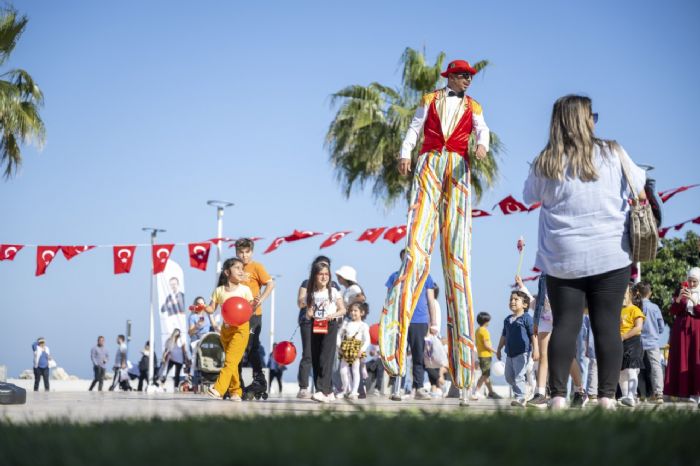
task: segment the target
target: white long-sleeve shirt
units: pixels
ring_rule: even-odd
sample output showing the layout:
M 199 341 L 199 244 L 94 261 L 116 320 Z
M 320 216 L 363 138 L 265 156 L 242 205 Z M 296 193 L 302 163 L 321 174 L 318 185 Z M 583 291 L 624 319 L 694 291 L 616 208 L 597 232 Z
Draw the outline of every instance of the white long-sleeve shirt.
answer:
M 577 178 L 567 177 L 563 180 L 554 180 L 541 177 L 531 170 L 523 191 L 524 203 L 543 202 L 539 214 L 539 228 L 538 249 L 535 266 L 548 275 L 563 279 L 571 279 L 596 275 L 625 267 L 631 263 L 627 221 L 628 203 L 630 188 L 622 175 L 621 158 L 629 171 L 633 190 L 637 194 L 644 188 L 646 173 L 635 164 L 621 147 L 619 151 L 604 149 L 595 144 L 593 159 L 598 176 L 598 180 L 585 182 Z
M 365 352 L 369 346 L 371 341 L 369 331 L 369 326 L 363 321 L 350 321 L 346 320 L 343 323 L 337 337 L 337 346 L 339 347 L 344 338 L 354 338 L 363 342 L 359 353 Z
M 412 151 L 415 147 L 425 122 L 430 104 L 419 106 L 408 129 L 402 145 L 400 156 L 401 159 L 410 159 Z M 490 137 L 490 131 L 485 121 L 481 107 L 478 103 L 472 99 L 474 104 L 472 110 L 473 127 L 476 134 L 476 139 L 477 145 L 483 145 L 488 152 Z M 446 141 L 450 136 L 447 125 L 452 121 L 455 114 L 458 110 L 460 105 L 464 105 L 463 98 L 455 96 L 446 96 L 446 109 L 445 113 L 447 117 L 445 121 L 441 121 L 443 134 Z M 447 86 L 444 90 L 447 95 L 450 90 Z

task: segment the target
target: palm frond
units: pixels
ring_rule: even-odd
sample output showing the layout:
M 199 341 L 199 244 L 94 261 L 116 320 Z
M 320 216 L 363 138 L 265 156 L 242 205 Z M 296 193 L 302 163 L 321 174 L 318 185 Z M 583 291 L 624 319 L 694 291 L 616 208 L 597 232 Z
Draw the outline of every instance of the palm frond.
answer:
M 18 17 L 17 12 L 11 9 L 9 10 L 0 11 L 0 65 L 5 63 L 14 49 L 25 27 L 28 22 L 28 18 L 25 16 Z

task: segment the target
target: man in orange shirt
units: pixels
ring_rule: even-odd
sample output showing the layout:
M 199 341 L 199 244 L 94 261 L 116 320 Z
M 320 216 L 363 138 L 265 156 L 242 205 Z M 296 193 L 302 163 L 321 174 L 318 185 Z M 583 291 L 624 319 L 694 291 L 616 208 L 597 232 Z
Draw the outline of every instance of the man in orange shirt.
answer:
M 252 386 L 254 392 L 264 392 L 267 388 L 266 379 L 262 370 L 264 363 L 260 351 L 260 337 L 262 318 L 262 305 L 274 288 L 274 281 L 263 265 L 252 260 L 254 248 L 254 242 L 247 238 L 242 238 L 235 241 L 236 256 L 244 262 L 244 277 L 242 283 L 250 288 L 254 299 L 253 303 L 254 311 L 249 322 L 250 326 L 250 334 L 246 353 L 248 361 L 253 370 L 253 382 Z M 239 372 L 243 371 L 239 364 Z

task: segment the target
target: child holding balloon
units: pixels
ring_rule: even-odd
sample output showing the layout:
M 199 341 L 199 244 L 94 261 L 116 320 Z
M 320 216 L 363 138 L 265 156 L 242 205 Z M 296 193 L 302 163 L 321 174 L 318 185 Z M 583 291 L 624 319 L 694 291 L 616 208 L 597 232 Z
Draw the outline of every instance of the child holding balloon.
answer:
M 210 397 L 221 399 L 224 393 L 229 392 L 231 401 L 241 401 L 242 390 L 238 367 L 248 343 L 250 329 L 248 321 L 252 313 L 252 303 L 254 299 L 250 288 L 241 283 L 244 275 L 244 262 L 237 258 L 229 258 L 224 263 L 217 287 L 213 292 L 210 304 L 204 310 L 211 315 L 218 306 L 222 306 L 222 315 L 225 322 L 222 326 L 220 339 L 225 352 L 225 361 L 214 386 L 209 388 L 207 393 Z

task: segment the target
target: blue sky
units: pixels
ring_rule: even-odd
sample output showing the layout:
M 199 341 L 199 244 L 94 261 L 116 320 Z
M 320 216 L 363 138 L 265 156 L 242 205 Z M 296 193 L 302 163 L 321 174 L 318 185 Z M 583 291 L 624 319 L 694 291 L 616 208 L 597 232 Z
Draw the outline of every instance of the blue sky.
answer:
M 399 58 L 406 47 L 425 49 L 430 61 L 442 50 L 449 59 L 490 60 L 491 64 L 473 83 L 469 93 L 482 103 L 489 126 L 500 135 L 506 146 L 499 183 L 478 206 L 488 210 L 508 193 L 520 198 L 528 164 L 546 142 L 551 104 L 564 93 L 583 93 L 592 97 L 599 115 L 598 136 L 617 139 L 636 162 L 653 164 L 659 190 L 700 181 L 695 162 L 697 121 L 700 42 L 700 5 L 691 1 L 585 2 L 442 2 L 436 7 L 423 2 L 269 2 L 259 5 L 224 2 L 126 1 L 118 2 L 17 2 L 14 6 L 31 20 L 8 66 L 28 69 L 44 92 L 47 142 L 42 151 L 27 146 L 21 171 L 13 180 L 0 182 L 0 243 L 39 244 L 135 244 L 149 241 L 141 226 L 167 228 L 160 242 L 194 242 L 216 236 L 215 214 L 207 199 L 226 199 L 237 203 L 225 215 L 226 236 L 263 235 L 257 257 L 277 278 L 277 339 L 288 338 L 296 326 L 295 293 L 323 239 L 286 244 L 273 254 L 261 255 L 268 242 L 297 228 L 326 232 L 351 229 L 354 234 L 327 250 L 335 269 L 344 264 L 354 266 L 369 297 L 374 322 L 382 304 L 385 278 L 397 268 L 400 246 L 381 241 L 373 245 L 354 241 L 364 228 L 404 223 L 405 204 L 387 208 L 360 189 L 344 199 L 322 144 L 333 113 L 328 96 L 347 85 L 376 81 L 396 87 L 400 84 Z M 4 315 L 0 359 L 13 377 L 31 364 L 30 344 L 37 336 L 45 336 L 59 364 L 75 375 L 90 376 L 89 350 L 99 333 L 106 336 L 114 354 L 114 339 L 130 318 L 134 324 L 132 360 L 148 335 L 149 250 L 138 248 L 131 275 L 113 276 L 111 248 L 93 250 L 70 261 L 58 257 L 43 277 L 34 278 L 35 250 L 28 247 L 12 262 L 0 262 L 0 308 Z M 496 320 L 491 333 L 498 333 L 517 264 L 516 240 L 521 234 L 527 239 L 525 266 L 534 262 L 538 214 L 475 219 L 472 264 L 476 311 L 490 311 Z M 206 273 L 188 267 L 185 246 L 179 246 L 172 257 L 184 266 L 188 300 L 211 293 L 214 260 Z M 678 194 L 664 209 L 670 224 L 700 216 L 700 190 Z M 432 276 L 442 284 L 437 254 Z M 266 346 L 269 321 L 266 317 L 263 328 Z M 296 365 L 286 375 L 292 381 Z

